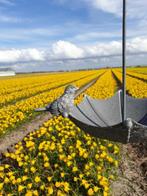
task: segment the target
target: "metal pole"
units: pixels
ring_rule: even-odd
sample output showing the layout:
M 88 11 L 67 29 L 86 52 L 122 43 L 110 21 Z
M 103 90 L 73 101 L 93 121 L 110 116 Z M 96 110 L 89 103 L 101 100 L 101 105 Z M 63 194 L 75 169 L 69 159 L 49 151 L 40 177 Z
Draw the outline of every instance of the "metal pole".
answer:
M 123 123 L 126 119 L 126 0 L 123 0 L 123 4 L 122 17 L 122 121 Z

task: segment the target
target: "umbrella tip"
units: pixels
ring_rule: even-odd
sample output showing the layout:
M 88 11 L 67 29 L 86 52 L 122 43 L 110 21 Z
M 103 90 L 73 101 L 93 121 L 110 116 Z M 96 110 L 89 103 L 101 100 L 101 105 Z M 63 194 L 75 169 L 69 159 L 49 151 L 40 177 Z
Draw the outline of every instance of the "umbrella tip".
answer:
M 127 128 L 131 129 L 133 127 L 133 123 L 131 118 L 127 118 L 124 123 Z

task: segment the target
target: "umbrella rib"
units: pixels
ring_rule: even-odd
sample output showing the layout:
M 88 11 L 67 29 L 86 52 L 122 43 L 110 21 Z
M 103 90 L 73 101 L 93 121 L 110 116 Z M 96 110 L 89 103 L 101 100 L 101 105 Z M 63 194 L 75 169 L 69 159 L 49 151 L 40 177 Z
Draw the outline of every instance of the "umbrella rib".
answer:
M 100 113 L 97 112 L 99 111 L 96 111 L 91 102 L 88 98 L 87 96 L 86 98 L 87 100 L 92 109 L 98 118 L 107 126 L 109 126 L 109 125 L 104 119 Z
M 90 121 L 97 126 L 100 127 L 100 126 L 88 117 L 81 109 L 77 104 L 77 108 L 83 116 L 84 116 Z

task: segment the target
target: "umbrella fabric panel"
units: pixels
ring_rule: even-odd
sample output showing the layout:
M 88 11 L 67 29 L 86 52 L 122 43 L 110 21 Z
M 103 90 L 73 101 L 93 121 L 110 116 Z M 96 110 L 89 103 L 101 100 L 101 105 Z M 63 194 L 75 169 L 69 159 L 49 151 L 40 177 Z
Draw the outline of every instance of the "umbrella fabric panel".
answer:
M 120 94 L 118 91 L 111 99 L 103 100 L 99 100 L 93 99 L 87 96 L 84 98 L 83 102 L 71 109 L 71 116 L 72 116 L 83 122 L 84 122 L 87 124 L 96 126 L 105 127 L 111 126 L 117 124 L 121 122 L 121 107 L 120 98 Z
M 94 109 L 97 114 L 97 115 L 101 121 L 100 125 L 101 127 L 105 127 L 112 126 L 121 122 L 122 121 L 121 110 L 120 94 L 118 91 L 114 96 L 108 99 L 102 100 L 101 99 L 97 100 L 89 97 L 88 96 L 89 102 Z
M 92 121 L 91 118 L 90 118 L 87 116 L 86 116 L 84 111 L 82 107 L 81 109 L 81 106 L 77 106 L 73 107 L 70 113 L 70 114 L 73 118 L 78 119 L 84 123 L 89 125 L 96 126 L 98 125 L 96 124 L 94 124 L 96 123 Z
M 142 124 L 147 125 L 147 123 L 146 121 L 145 123 L 145 119 L 147 120 L 145 117 L 147 114 L 147 99 L 136 99 L 129 96 L 127 96 L 126 99 L 126 112 L 127 118 L 130 118 L 136 121 L 137 122 L 142 122 Z

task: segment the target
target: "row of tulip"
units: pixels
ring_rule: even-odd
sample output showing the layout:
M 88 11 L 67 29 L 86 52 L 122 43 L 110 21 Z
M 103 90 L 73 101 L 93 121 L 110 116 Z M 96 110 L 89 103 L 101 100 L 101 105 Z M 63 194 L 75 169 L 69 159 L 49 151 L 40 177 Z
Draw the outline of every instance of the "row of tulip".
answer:
M 5 93 L 3 92 L 0 96 L 0 106 L 3 107 L 11 103 L 12 104 L 17 102 L 18 100 L 26 98 L 45 91 L 49 91 L 50 89 L 55 88 L 60 85 L 63 85 L 70 82 L 72 77 L 74 80 L 78 80 L 79 78 L 79 73 L 75 72 L 76 73 L 62 74 L 57 77 L 55 76 L 57 75 L 41 76 L 37 78 L 31 77 L 24 80 L 24 83 L 23 80 L 21 78 L 17 79 L 11 79 L 12 85 L 12 89 L 9 83 L 10 81 L 3 82 L 3 84 L 5 87 Z M 95 71 L 90 71 L 88 72 L 81 72 L 80 74 L 80 78 L 85 77 L 92 76 L 90 75 L 96 74 Z M 13 82 L 16 82 L 16 80 L 19 86 L 13 87 Z M 33 80 L 37 80 L 37 84 L 34 84 L 35 81 Z M 11 93 L 10 90 L 13 90 Z M 29 80 L 29 84 L 27 84 L 28 82 Z M 9 88 L 7 88 L 8 86 L 9 84 Z M 3 89 L 1 90 L 4 90 L 4 86 Z M 22 84 L 23 81 L 23 86 Z
M 105 140 L 100 140 L 92 137 L 86 134 L 72 123 L 69 119 L 59 116 L 51 119 L 43 124 L 41 128 L 31 133 L 21 142 L 15 145 L 15 152 L 7 153 L 3 154 L 3 162 L 0 166 L 0 195 L 23 195 L 28 196 L 37 195 L 48 195 L 67 196 L 71 195 L 76 196 L 84 195 L 95 196 L 99 195 L 108 196 L 111 191 L 110 187 L 111 181 L 115 179 L 115 170 L 118 166 L 119 152 L 119 146 Z M 113 78 L 110 70 L 107 70 L 99 79 L 94 86 L 88 89 L 85 93 L 95 98 L 107 98 L 113 95 L 116 89 L 117 83 Z M 59 94 L 63 91 L 63 88 L 59 88 L 52 91 L 47 96 L 52 96 L 52 100 Z M 80 86 L 87 81 L 84 79 L 74 83 L 75 85 Z M 82 101 L 82 95 L 78 100 L 78 101 Z M 45 103 L 43 99 L 42 105 Z M 34 109 L 36 106 L 32 105 Z M 45 99 L 47 99 L 46 95 Z
M 102 71 L 98 72 L 96 72 L 87 77 L 89 73 L 85 73 L 86 75 L 86 77 L 82 76 L 81 78 L 81 73 L 79 71 L 79 75 L 75 77 L 75 75 L 72 76 L 71 73 L 69 74 L 70 78 L 68 77 L 63 81 L 56 83 L 56 86 L 60 86 L 57 88 L 55 88 L 50 91 L 46 91 L 36 95 L 30 97 L 16 102 L 16 103 L 8 105 L 7 106 L 0 109 L 0 135 L 2 135 L 9 130 L 14 128 L 18 124 L 30 118 L 33 114 L 33 110 L 36 108 L 41 107 L 51 102 L 63 93 L 64 87 L 64 86 L 73 81 L 76 81 L 75 84 L 77 83 L 78 85 L 78 79 L 80 82 L 80 84 L 82 84 L 90 80 L 96 76 L 102 73 Z M 51 87 L 53 87 L 52 85 L 51 83 Z
M 128 75 L 127 74 L 126 81 L 126 86 L 128 94 L 129 94 L 134 97 L 137 98 L 146 98 L 147 96 L 147 83 L 136 78 L 132 77 Z M 114 70 L 113 71 L 115 75 L 118 79 L 119 80 L 122 82 L 122 76 L 121 72 Z
M 131 68 L 127 68 L 127 71 L 132 71 L 136 73 L 145 74 L 147 74 L 147 66 L 145 66 L 143 67 Z
M 139 73 L 132 71 L 127 71 L 127 75 L 128 74 L 139 79 L 147 81 L 147 74 Z

